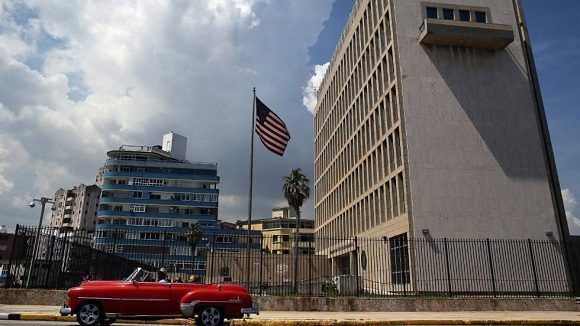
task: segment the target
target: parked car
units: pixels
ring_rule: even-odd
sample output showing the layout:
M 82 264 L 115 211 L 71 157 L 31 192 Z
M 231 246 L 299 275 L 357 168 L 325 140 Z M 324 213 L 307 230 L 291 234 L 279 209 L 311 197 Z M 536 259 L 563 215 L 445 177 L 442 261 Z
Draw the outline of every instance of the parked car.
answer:
M 152 273 L 138 267 L 129 277 L 122 281 L 86 281 L 75 287 L 68 290 L 67 301 L 60 311 L 61 315 L 76 315 L 77 322 L 82 326 L 104 325 L 113 323 L 117 318 L 136 319 L 194 318 L 198 324 L 206 326 L 217 326 L 222 325 L 224 319 L 239 318 L 251 314 L 258 314 L 259 310 L 253 304 L 251 296 L 243 286 L 222 284 L 163 283 L 155 281 Z

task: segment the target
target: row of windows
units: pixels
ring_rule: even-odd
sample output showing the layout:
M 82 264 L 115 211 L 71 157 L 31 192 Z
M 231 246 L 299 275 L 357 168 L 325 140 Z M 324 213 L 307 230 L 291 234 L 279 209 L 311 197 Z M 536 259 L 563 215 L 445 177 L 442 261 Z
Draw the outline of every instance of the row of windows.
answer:
M 378 184 L 382 184 L 385 178 L 402 166 L 401 147 L 399 132 L 397 128 L 394 134 L 390 135 L 374 148 L 371 154 L 366 157 L 364 161 L 360 164 L 345 178 L 340 180 L 330 193 L 322 199 L 317 201 L 315 212 L 317 224 L 319 226 L 343 210 L 346 205 L 353 202 L 367 191 Z
M 212 208 L 196 207 L 186 208 L 182 208 L 174 206 L 166 207 L 168 206 L 155 206 L 143 204 L 131 205 L 118 205 L 112 206 L 104 204 L 100 206 L 100 211 L 109 211 L 111 210 L 117 212 L 151 213 L 174 214 L 192 215 L 196 214 L 203 215 L 211 215 L 216 213 L 218 209 Z
M 349 138 L 356 133 L 360 132 L 359 128 L 365 128 L 360 124 L 363 123 L 375 106 L 379 106 L 381 118 L 382 130 L 383 134 L 389 130 L 399 119 L 399 110 L 397 93 L 395 85 L 392 83 L 394 79 L 394 74 L 385 74 L 387 65 L 392 65 L 392 63 L 387 63 L 387 58 L 392 56 L 389 49 L 389 53 L 380 60 L 374 72 L 368 81 L 360 94 L 352 104 L 348 106 L 337 105 L 334 109 L 339 118 L 339 122 L 333 127 L 334 131 L 331 133 L 329 141 L 321 148 L 316 150 L 315 167 L 317 176 L 321 177 L 324 171 L 335 157 L 337 153 L 340 153 L 347 142 L 357 140 Z
M 472 10 L 462 9 L 444 8 L 446 7 L 440 8 L 428 6 L 426 9 L 426 17 L 430 19 L 454 20 L 467 22 L 488 23 L 488 19 L 486 11 Z
M 317 236 L 324 238 L 330 238 L 339 235 L 345 237 L 351 237 L 371 229 L 376 226 L 386 222 L 402 214 L 406 213 L 405 184 L 404 174 L 401 172 L 391 179 L 377 188 L 337 217 L 331 220 L 317 231 Z M 324 240 L 321 244 L 321 250 L 327 249 L 333 244 Z
M 327 88 L 326 92 L 319 97 L 319 103 L 315 119 L 315 130 L 319 131 L 322 129 L 324 122 L 328 117 L 331 108 L 338 97 L 350 74 L 358 61 L 358 58 L 363 54 L 368 40 L 373 37 L 377 40 L 386 40 L 386 42 L 380 42 L 383 50 L 384 50 L 383 44 L 388 44 L 391 38 L 389 18 L 388 13 L 384 14 L 388 7 L 388 0 L 381 0 L 379 1 L 370 1 L 354 31 L 349 44 L 346 46 L 345 55 L 335 63 L 334 58 L 328 71 L 336 70 L 337 71 L 334 75 L 327 74 L 320 87 L 321 90 Z M 374 28 L 384 15 L 385 19 L 380 25 L 378 32 L 373 35 Z M 365 77 L 369 75 L 366 71 L 362 73 Z M 315 139 L 319 136 L 315 133 Z M 334 69 L 335 64 L 338 68 Z
M 145 186 L 168 187 L 196 188 L 209 189 L 216 189 L 216 183 L 199 182 L 188 180 L 170 180 L 166 179 L 144 178 L 132 178 L 130 179 L 107 179 L 106 184 L 111 184 Z
M 272 240 L 274 242 L 290 242 L 292 239 L 292 243 L 294 241 L 294 237 L 292 237 L 289 235 L 273 235 Z M 301 242 L 313 242 L 315 237 L 311 234 L 300 234 L 299 237 L 298 241 Z
M 389 157 L 392 163 L 401 161 L 402 147 L 398 125 L 395 125 L 399 119 L 395 102 L 391 103 L 392 98 L 397 96 L 394 88 L 391 96 L 387 95 L 381 102 L 368 116 L 360 128 L 356 132 L 345 147 L 341 148 L 338 152 L 338 157 L 334 158 L 331 164 L 325 165 L 318 163 L 315 164 L 316 174 L 316 199 L 317 203 L 324 199 L 330 190 L 346 176 L 350 175 L 352 167 L 356 166 L 363 157 L 371 150 L 388 134 L 387 141 L 389 145 L 389 150 L 392 154 Z M 348 112 L 353 112 L 356 116 L 356 110 Z
M 325 144 L 330 138 L 335 128 L 346 110 L 357 96 L 362 87 L 366 85 L 373 69 L 384 51 L 388 48 L 387 56 L 380 68 L 380 73 L 376 74 L 372 79 L 382 78 L 381 83 L 389 84 L 394 78 L 393 52 L 390 46 L 391 34 L 389 16 L 387 12 L 368 43 L 363 43 L 363 50 L 359 52 L 356 34 L 350 42 L 354 44 L 353 50 L 347 49 L 344 58 L 344 63 L 339 64 L 330 87 L 321 99 L 315 117 L 315 149 L 317 153 L 321 152 Z M 335 111 L 337 107 L 343 109 L 339 112 Z M 362 105 L 369 105 L 367 101 Z
M 132 178 L 132 180 L 131 180 L 133 185 L 152 186 L 162 187 L 164 185 L 164 181 L 163 179 L 143 178 Z
M 263 227 L 261 227 L 265 230 L 270 229 L 292 229 L 296 228 L 296 222 L 286 221 L 268 221 L 263 223 Z M 308 222 L 304 221 L 301 221 L 300 226 L 300 228 L 305 229 L 310 229 L 314 228 L 313 222 L 309 221 Z
M 187 201 L 210 202 L 218 202 L 218 194 L 196 194 L 174 193 L 173 194 L 167 193 L 148 193 L 145 197 L 145 193 L 141 191 L 133 191 L 132 193 L 122 192 L 110 192 L 106 191 L 102 193 L 102 198 L 129 198 L 157 200 Z

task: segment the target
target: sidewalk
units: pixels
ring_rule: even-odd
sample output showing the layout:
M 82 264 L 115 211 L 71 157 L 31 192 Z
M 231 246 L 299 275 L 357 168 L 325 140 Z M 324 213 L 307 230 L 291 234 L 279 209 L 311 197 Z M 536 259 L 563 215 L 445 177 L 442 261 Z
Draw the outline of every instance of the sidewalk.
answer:
M 571 325 L 580 325 L 580 312 L 531 311 L 523 312 L 499 311 L 467 312 L 310 312 L 288 311 L 264 311 L 258 316 L 242 320 L 233 320 L 230 325 L 368 325 L 471 325 L 475 324 L 482 325 L 544 325 L 548 324 Z M 63 321 L 74 321 L 71 317 L 58 317 L 59 306 L 51 306 L 0 305 L 0 318 L 9 314 L 20 314 L 20 320 L 40 320 Z M 161 324 L 169 324 L 184 325 L 184 320 L 174 319 L 157 322 Z

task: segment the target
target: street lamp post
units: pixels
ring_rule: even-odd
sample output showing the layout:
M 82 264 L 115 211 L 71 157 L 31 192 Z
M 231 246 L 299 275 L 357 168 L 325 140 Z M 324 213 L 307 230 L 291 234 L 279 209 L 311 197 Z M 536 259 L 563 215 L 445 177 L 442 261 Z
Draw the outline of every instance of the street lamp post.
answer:
M 52 211 L 56 209 L 54 205 L 56 203 L 49 198 L 45 197 L 41 197 L 40 199 L 34 199 L 28 204 L 33 209 L 38 201 L 41 205 L 41 210 L 38 227 L 34 244 L 32 256 L 30 262 L 28 274 L 27 278 L 26 287 L 27 289 L 29 286 L 30 278 L 34 260 L 36 256 L 39 244 L 39 240 L 42 226 L 45 209 L 45 204 L 49 203 L 53 204 Z

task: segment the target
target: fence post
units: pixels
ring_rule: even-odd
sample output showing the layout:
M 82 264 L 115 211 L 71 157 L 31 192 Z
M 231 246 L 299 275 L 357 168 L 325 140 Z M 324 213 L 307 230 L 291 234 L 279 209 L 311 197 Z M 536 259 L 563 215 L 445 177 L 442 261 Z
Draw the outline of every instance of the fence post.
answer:
M 451 296 L 452 294 L 452 287 L 451 278 L 450 267 L 448 249 L 447 238 L 444 238 L 444 244 L 445 256 L 447 273 L 448 287 L 448 295 Z
M 497 293 L 495 279 L 495 275 L 492 256 L 490 245 L 490 240 L 491 239 L 487 238 L 486 241 L 488 255 L 488 259 L 490 270 L 490 271 L 492 286 L 493 295 L 497 297 Z
M 116 255 L 117 249 L 117 241 L 118 233 L 118 229 L 115 229 L 113 235 L 113 249 L 112 253 L 115 255 Z
M 65 235 L 63 240 L 59 240 L 61 241 L 61 247 L 60 245 L 61 250 L 60 265 L 59 272 L 57 276 L 57 280 L 56 284 L 57 288 L 61 288 L 61 277 L 66 267 L 66 263 L 64 259 L 65 258 L 65 254 L 67 241 L 68 232 L 65 228 Z
M 45 288 L 49 288 L 48 285 L 50 279 L 52 279 L 52 275 L 53 265 L 52 261 L 53 257 L 54 248 L 55 240 L 56 236 L 52 235 L 51 238 L 51 243 L 49 248 L 50 252 L 50 255 L 48 259 L 48 263 L 49 269 L 47 270 L 45 282 Z
M 16 246 L 19 230 L 19 224 L 17 224 L 16 227 L 13 240 L 11 253 L 10 256 L 8 266 L 7 278 L 5 283 L 3 287 L 8 288 L 11 286 L 13 280 L 11 279 L 13 278 L 12 267 L 14 255 L 14 253 L 16 250 Z
M 263 275 L 263 245 L 264 237 L 262 233 L 260 235 L 260 255 L 259 274 L 259 294 L 262 295 L 262 285 L 263 279 L 262 281 Z
M 211 268 L 210 272 L 211 282 L 209 283 L 213 283 L 214 273 L 214 265 L 215 247 L 215 232 L 213 232 L 212 237 L 212 243 L 210 252 L 211 256 Z M 206 259 L 206 265 L 207 263 L 207 257 Z M 249 242 L 249 238 L 248 236 L 248 240 Z M 207 266 L 206 267 L 207 269 Z M 249 283 L 249 280 L 248 281 Z
M 314 248 L 313 245 L 314 235 L 312 235 L 309 239 L 310 241 L 308 250 L 309 260 L 309 277 L 308 275 L 309 281 L 309 287 L 308 294 L 309 292 L 309 297 L 312 297 L 312 252 Z
M 163 239 L 162 252 L 161 267 L 164 267 L 165 263 L 165 259 L 166 243 L 166 231 L 164 231 L 163 234 Z M 175 271 L 173 272 L 178 272 L 176 271 Z
M 358 238 L 356 235 L 354 238 L 354 257 L 355 261 L 354 264 L 355 268 L 356 286 L 356 296 L 359 296 L 360 290 L 359 273 L 358 264 L 359 260 L 358 255 Z
M 538 280 L 537 275 L 535 262 L 532 245 L 531 239 L 527 239 L 532 268 L 536 293 L 537 296 L 540 297 L 540 294 Z

